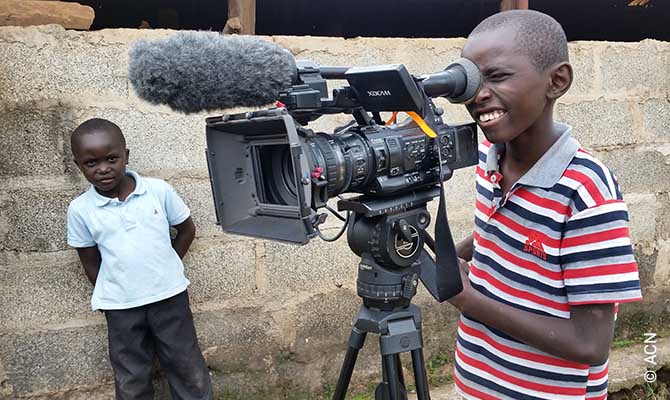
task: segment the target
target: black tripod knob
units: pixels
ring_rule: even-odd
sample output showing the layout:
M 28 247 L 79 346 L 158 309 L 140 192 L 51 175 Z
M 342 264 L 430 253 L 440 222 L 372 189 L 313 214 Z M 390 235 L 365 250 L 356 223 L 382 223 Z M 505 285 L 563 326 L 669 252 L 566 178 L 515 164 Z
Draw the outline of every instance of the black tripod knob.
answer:
M 403 288 L 402 297 L 408 299 L 412 299 L 416 295 L 418 283 L 419 276 L 417 273 L 413 273 L 413 274 L 406 276 L 403 284 Z

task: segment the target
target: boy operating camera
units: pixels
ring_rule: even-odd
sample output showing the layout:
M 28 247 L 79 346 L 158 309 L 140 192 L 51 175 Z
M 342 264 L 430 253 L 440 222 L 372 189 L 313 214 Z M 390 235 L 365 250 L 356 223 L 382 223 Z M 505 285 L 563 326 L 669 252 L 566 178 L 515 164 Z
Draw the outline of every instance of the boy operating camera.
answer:
M 205 400 L 211 397 L 210 377 L 197 341 L 186 289 L 189 283 L 184 274 L 182 260 L 195 237 L 195 227 L 188 208 L 171 186 L 162 180 L 142 177 L 126 168 L 129 154 L 123 134 L 118 126 L 104 119 L 91 119 L 77 127 L 70 138 L 74 160 L 91 187 L 70 203 L 67 215 L 67 243 L 76 249 L 87 276 L 93 285 L 92 309 L 104 311 L 108 327 L 110 361 L 114 370 L 116 399 L 153 399 L 152 362 L 156 354 L 167 377 L 173 399 Z M 171 240 L 170 227 L 175 228 L 177 235 Z
M 554 19 L 537 11 L 515 10 L 493 15 L 478 25 L 467 39 L 461 54 L 479 66 L 483 80 L 479 93 L 467 109 L 487 138 L 479 147 L 480 162 L 476 169 L 475 233 L 457 245 L 458 256 L 470 262 L 461 261 L 464 290 L 449 301 L 461 311 L 456 348 L 455 377 L 456 388 L 463 397 L 471 399 L 604 399 L 607 395 L 607 363 L 614 327 L 616 303 L 641 300 L 638 272 L 629 236 L 627 210 L 615 177 L 600 161 L 582 149 L 571 135 L 571 127 L 552 121 L 554 103 L 570 88 L 573 78 L 564 30 Z

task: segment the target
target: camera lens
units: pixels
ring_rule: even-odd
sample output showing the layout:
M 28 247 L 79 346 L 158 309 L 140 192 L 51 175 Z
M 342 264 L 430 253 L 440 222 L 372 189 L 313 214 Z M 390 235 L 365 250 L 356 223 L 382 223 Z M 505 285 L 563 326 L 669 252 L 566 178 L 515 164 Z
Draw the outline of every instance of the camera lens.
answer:
M 281 164 L 278 168 L 279 171 L 281 171 L 281 180 L 285 187 L 287 192 L 286 194 L 290 197 L 292 201 L 297 202 L 297 196 L 296 183 L 294 171 L 289 148 L 282 152 L 281 159 L 279 162 Z
M 373 158 L 369 151 L 366 140 L 359 134 L 351 133 L 337 136 L 324 134 L 319 134 L 307 140 L 311 152 L 314 167 L 321 167 L 328 182 L 328 198 L 333 197 L 343 192 L 354 191 L 370 179 L 374 173 L 370 169 Z
M 261 166 L 264 179 L 262 179 L 263 187 L 263 201 L 270 204 L 293 205 L 298 205 L 296 184 L 293 166 L 289 146 L 273 145 L 260 147 L 258 158 Z

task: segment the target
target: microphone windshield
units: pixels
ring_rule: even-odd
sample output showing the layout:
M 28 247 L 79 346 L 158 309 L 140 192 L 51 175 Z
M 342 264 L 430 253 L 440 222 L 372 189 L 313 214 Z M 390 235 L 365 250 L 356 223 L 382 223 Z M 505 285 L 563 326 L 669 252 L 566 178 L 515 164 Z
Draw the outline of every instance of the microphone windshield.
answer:
M 165 104 L 174 110 L 185 113 L 226 109 L 238 107 L 259 107 L 267 105 L 276 100 L 280 91 L 291 86 L 297 71 L 294 58 L 288 51 L 273 43 L 255 38 L 242 36 L 224 36 L 215 32 L 184 31 L 164 39 L 152 40 L 138 40 L 130 50 L 128 77 L 138 96 L 153 104 Z

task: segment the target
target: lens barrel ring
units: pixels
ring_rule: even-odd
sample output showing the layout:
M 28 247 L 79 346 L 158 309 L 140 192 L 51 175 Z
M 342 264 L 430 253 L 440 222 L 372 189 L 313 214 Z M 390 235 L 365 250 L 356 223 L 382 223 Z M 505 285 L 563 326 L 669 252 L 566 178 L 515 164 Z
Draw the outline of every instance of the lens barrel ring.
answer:
M 325 165 L 325 175 L 328 182 L 328 190 L 329 194 L 335 193 L 339 192 L 338 184 L 341 178 L 337 172 L 338 164 L 336 154 L 327 138 L 320 135 L 318 135 L 312 138 L 313 142 L 317 146 L 321 153 L 322 159 Z

